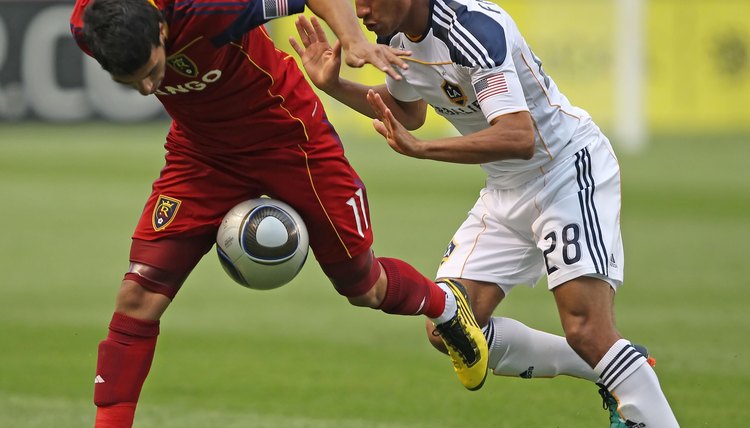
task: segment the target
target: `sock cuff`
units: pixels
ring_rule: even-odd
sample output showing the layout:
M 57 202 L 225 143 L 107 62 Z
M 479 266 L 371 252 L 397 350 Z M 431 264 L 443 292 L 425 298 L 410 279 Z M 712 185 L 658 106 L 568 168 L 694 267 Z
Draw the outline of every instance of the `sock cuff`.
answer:
M 158 336 L 160 323 L 159 320 L 144 320 L 134 318 L 119 312 L 115 312 L 110 323 L 109 328 L 111 332 L 119 333 L 129 336 L 142 337 L 149 338 Z
M 438 325 L 448 321 L 455 315 L 458 309 L 456 301 L 452 291 L 445 281 L 443 280 L 436 282 L 433 288 L 435 294 L 430 293 L 436 304 L 435 310 L 430 314 L 425 314 L 437 325 Z
M 488 323 L 482 330 L 488 345 L 489 361 L 489 367 L 492 371 L 496 368 L 505 353 L 506 352 L 500 348 L 503 346 L 502 341 L 502 330 L 501 326 L 503 319 L 498 317 L 491 317 Z
M 624 339 L 621 339 L 614 343 L 605 355 L 594 368 L 595 373 L 600 377 L 597 383 L 604 385 L 608 390 L 612 390 L 629 376 L 643 364 L 647 362 L 646 358 L 637 350 L 632 346 L 630 342 Z

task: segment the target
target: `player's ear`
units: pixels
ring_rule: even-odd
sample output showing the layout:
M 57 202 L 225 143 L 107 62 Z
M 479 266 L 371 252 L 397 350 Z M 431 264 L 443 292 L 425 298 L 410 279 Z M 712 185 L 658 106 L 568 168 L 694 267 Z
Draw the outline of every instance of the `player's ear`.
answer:
M 160 38 L 162 46 L 165 46 L 168 36 L 168 27 L 166 23 L 164 22 L 160 22 L 159 25 L 160 34 Z

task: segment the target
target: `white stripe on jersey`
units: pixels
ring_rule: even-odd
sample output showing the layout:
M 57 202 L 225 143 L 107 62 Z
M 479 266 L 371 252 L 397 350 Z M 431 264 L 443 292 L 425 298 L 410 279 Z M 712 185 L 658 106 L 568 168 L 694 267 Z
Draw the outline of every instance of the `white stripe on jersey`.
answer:
M 491 68 L 496 65 L 487 51 L 477 39 L 459 21 L 456 13 L 441 0 L 436 0 L 433 18 L 437 24 L 444 28 L 448 31 L 450 41 L 460 48 L 465 55 L 473 60 L 476 64 L 486 68 Z

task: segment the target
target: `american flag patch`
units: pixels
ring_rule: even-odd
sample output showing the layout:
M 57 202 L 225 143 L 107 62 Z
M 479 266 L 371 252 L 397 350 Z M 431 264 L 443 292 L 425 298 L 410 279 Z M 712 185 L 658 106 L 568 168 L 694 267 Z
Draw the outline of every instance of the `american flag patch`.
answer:
M 289 13 L 287 0 L 263 0 L 264 10 L 264 19 L 270 19 L 288 15 Z
M 504 73 L 500 72 L 487 76 L 476 82 L 473 86 L 477 97 L 477 101 L 481 102 L 486 99 L 492 96 L 509 92 L 508 86 L 505 78 Z

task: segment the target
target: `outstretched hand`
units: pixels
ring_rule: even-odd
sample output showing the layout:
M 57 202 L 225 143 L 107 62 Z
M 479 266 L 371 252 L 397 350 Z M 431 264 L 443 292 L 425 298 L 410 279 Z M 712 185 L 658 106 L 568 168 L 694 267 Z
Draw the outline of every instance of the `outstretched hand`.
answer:
M 417 158 L 423 158 L 420 149 L 422 142 L 413 136 L 395 117 L 382 99 L 381 96 L 371 89 L 367 94 L 367 100 L 374 112 L 376 117 L 373 121 L 373 125 L 376 131 L 384 137 L 391 148 L 397 152 L 404 155 Z
M 411 52 L 393 48 L 389 46 L 375 44 L 363 40 L 349 46 L 346 50 L 346 61 L 349 66 L 360 68 L 367 62 L 397 80 L 402 80 L 401 76 L 393 67 L 397 67 L 404 70 L 408 69 L 408 64 L 399 56 L 406 56 L 411 55 Z
M 295 22 L 302 46 L 291 36 L 289 42 L 303 61 L 303 66 L 314 84 L 321 89 L 332 82 L 334 76 L 338 77 L 340 70 L 342 45 L 338 39 L 332 47 L 318 19 L 314 16 L 309 19 L 301 14 Z M 399 56 L 409 56 L 411 52 L 371 43 L 364 39 L 345 48 L 347 65 L 358 68 L 368 63 L 376 67 L 396 80 L 402 80 L 401 76 L 393 67 L 408 69 L 408 64 Z M 317 83 L 315 79 L 319 79 Z
M 290 44 L 300 57 L 303 67 L 313 84 L 324 91 L 338 82 L 341 63 L 341 43 L 337 40 L 332 48 L 325 33 L 317 18 L 313 17 L 309 20 L 304 16 L 300 14 L 295 23 L 302 45 L 302 47 L 293 37 L 289 37 Z

